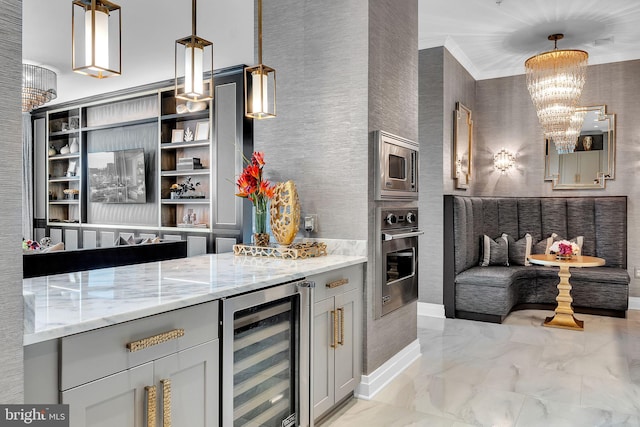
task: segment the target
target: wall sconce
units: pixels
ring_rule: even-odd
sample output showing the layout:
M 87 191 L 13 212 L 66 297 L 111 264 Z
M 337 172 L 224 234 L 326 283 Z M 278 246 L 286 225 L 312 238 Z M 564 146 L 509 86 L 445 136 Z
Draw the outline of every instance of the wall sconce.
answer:
M 100 79 L 121 74 L 121 7 L 106 0 L 75 0 L 72 4 L 72 67 L 73 71 Z
M 192 0 L 192 35 L 175 41 L 175 97 L 189 101 L 205 101 L 213 98 L 213 44 L 205 39 L 196 36 L 196 0 Z M 178 80 L 178 75 L 184 75 L 184 85 L 180 86 Z M 209 66 L 211 71 L 209 77 L 205 77 L 205 65 Z
M 506 174 L 511 168 L 515 167 L 516 159 L 515 155 L 511 153 L 504 148 L 502 148 L 499 152 L 494 155 L 494 168 L 499 171 L 503 174 Z
M 258 65 L 251 67 L 246 67 L 244 71 L 245 103 L 245 116 L 250 118 L 259 119 L 271 118 L 276 116 L 276 70 L 267 66 L 262 63 L 262 0 L 258 0 Z

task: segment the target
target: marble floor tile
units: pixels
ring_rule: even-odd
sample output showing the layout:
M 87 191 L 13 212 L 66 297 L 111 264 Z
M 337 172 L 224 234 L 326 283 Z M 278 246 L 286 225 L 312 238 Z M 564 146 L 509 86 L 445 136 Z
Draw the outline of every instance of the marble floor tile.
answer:
M 488 426 L 640 426 L 640 311 L 629 310 L 626 319 L 577 314 L 577 318 L 585 321 L 585 331 L 575 331 L 543 327 L 542 320 L 554 312 L 541 310 L 525 310 L 511 313 L 501 325 L 457 319 L 441 319 L 418 316 L 418 335 L 422 355 L 369 401 L 353 400 L 321 425 L 341 426 L 449 426 L 453 427 Z

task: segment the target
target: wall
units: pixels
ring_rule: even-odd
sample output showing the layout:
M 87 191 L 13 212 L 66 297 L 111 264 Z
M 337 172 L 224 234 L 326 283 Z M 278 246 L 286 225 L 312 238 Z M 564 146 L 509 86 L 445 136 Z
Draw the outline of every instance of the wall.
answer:
M 472 110 L 472 118 L 475 122 L 477 112 L 475 90 L 475 80 L 444 47 L 438 47 L 419 51 L 419 139 L 421 148 L 420 161 L 420 228 L 427 231 L 427 235 L 420 237 L 419 278 L 420 276 L 419 301 L 442 305 L 443 261 L 443 218 L 442 214 L 443 194 L 465 194 L 469 191 L 455 190 L 452 174 L 453 114 L 456 102 L 460 102 Z
M 4 404 L 23 403 L 23 313 L 21 252 L 19 248 L 21 239 L 21 227 L 15 226 L 21 222 L 21 194 L 20 190 L 22 157 L 20 92 L 22 72 L 21 63 L 22 54 L 21 43 L 22 24 L 21 20 L 22 4 L 21 0 L 0 0 L 0 118 L 0 133 L 2 141 L 3 166 L 0 170 L 0 179 L 6 185 L 0 186 L 0 257 L 2 264 L 0 271 L 0 334 L 2 341 L 0 348 L 0 402 Z
M 371 194 L 370 147 L 369 131 L 380 128 L 413 139 L 417 139 L 417 1 L 366 0 L 313 2 L 309 0 L 287 0 L 263 4 L 263 62 L 277 70 L 277 118 L 256 122 L 254 126 L 254 148 L 265 152 L 265 176 L 275 181 L 291 179 L 296 183 L 303 213 L 318 213 L 318 232 L 312 237 L 369 240 L 369 255 L 373 250 L 373 218 L 368 200 Z M 373 269 L 368 262 L 365 307 L 366 319 L 364 371 L 369 373 L 416 338 L 415 304 L 377 321 L 372 319 Z
M 631 278 L 630 296 L 640 297 L 640 281 L 633 278 L 633 266 L 640 266 L 640 188 L 637 184 L 637 171 L 640 166 L 640 106 L 636 96 L 640 91 L 640 60 L 590 66 L 580 105 L 586 106 L 606 104 L 609 112 L 617 114 L 615 180 L 607 181 L 606 189 L 596 190 L 552 190 L 550 182 L 544 182 L 544 158 L 542 132 L 526 87 L 524 75 L 477 81 L 475 121 L 476 141 L 475 157 L 477 166 L 472 183 L 472 195 L 523 196 L 573 196 L 628 195 L 628 265 Z M 517 152 L 517 169 L 506 176 L 492 171 L 492 155 L 502 147 Z
M 369 2 L 369 101 L 368 128 L 370 133 L 376 130 L 383 130 L 414 141 L 418 140 L 418 8 L 416 0 L 380 0 Z M 417 312 L 415 302 L 396 310 L 377 320 L 374 319 L 374 288 L 377 284 L 375 278 L 379 266 L 374 262 L 367 263 L 367 277 L 365 313 L 365 347 L 364 370 L 368 375 L 398 352 L 414 341 L 417 336 Z M 375 247 L 380 241 L 380 232 L 375 220 L 376 209 L 381 203 L 369 202 L 369 260 L 375 260 Z M 369 173 L 369 194 L 372 201 L 374 185 L 373 173 Z M 369 160 L 373 159 L 374 144 L 372 137 L 369 152 Z

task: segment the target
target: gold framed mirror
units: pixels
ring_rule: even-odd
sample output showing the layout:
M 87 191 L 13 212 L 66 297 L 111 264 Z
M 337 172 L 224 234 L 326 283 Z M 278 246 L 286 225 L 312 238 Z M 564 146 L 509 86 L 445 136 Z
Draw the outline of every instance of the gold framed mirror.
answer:
M 584 121 L 580 133 L 576 140 L 575 152 L 559 154 L 552 141 L 545 140 L 545 181 L 550 181 L 554 190 L 567 190 L 600 189 L 605 188 L 607 180 L 615 178 L 615 148 L 616 144 L 615 115 L 606 111 L 606 105 L 580 107 L 576 110 L 585 112 Z
M 467 189 L 471 180 L 472 162 L 473 128 L 472 111 L 459 102 L 456 102 L 456 107 L 454 113 L 454 123 L 452 161 L 452 176 L 456 183 L 456 189 Z

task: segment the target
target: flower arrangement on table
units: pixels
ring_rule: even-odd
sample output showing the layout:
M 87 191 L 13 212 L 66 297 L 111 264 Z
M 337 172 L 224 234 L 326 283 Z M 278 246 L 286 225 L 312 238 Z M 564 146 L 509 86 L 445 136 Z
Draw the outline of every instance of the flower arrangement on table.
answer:
M 269 236 L 267 232 L 266 222 L 268 209 L 268 202 L 274 195 L 274 186 L 267 180 L 263 178 L 263 168 L 265 164 L 263 152 L 254 152 L 249 160 L 245 158 L 247 165 L 238 179 L 236 183 L 238 190 L 236 196 L 249 199 L 254 206 L 255 210 L 254 229 L 255 227 L 254 239 L 254 243 L 259 246 L 267 246 L 269 241 Z
M 579 246 L 575 243 L 565 240 L 561 240 L 553 243 L 550 248 L 550 252 L 556 254 L 557 258 L 562 259 L 570 259 L 573 255 L 577 255 L 580 250 Z
M 196 195 L 188 195 L 187 193 L 195 191 L 200 184 L 200 182 L 193 182 L 191 176 L 188 176 L 183 183 L 176 183 L 172 184 L 170 188 L 171 193 L 171 199 L 180 198 L 203 198 Z

